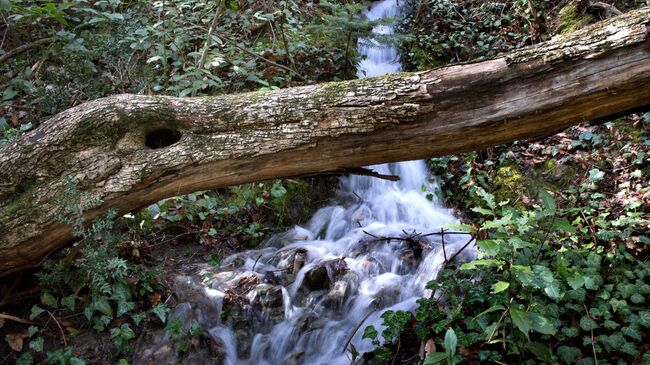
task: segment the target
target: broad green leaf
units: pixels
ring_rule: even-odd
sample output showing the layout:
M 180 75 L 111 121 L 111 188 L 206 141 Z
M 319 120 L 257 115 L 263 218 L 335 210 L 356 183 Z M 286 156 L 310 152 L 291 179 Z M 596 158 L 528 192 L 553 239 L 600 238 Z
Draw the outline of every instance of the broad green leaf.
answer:
M 531 352 L 546 363 L 550 363 L 552 358 L 552 354 L 550 349 L 549 349 L 548 345 L 538 342 L 529 342 L 526 346 Z
M 533 324 L 530 318 L 528 313 L 526 311 L 511 307 L 509 311 L 513 324 L 522 332 L 527 335 L 531 328 Z
M 56 298 L 48 291 L 44 291 L 41 298 L 43 304 L 53 308 L 58 308 L 58 303 Z
M 575 228 L 566 218 L 561 218 L 563 219 L 557 219 L 550 223 L 550 226 L 555 229 L 564 231 L 571 234 L 576 234 L 577 232 Z
M 444 340 L 444 344 L 446 352 L 450 357 L 453 357 L 456 352 L 457 344 L 457 337 L 454 330 L 450 327 L 446 332 Z
M 492 312 L 505 310 L 505 308 L 501 305 L 495 305 L 477 315 L 475 318 L 478 318 L 484 315 Z
M 550 321 L 550 320 L 538 313 L 533 312 L 529 312 L 529 317 L 532 323 L 532 329 L 538 332 L 543 334 L 554 335 L 557 331 L 554 325 Z
M 491 210 L 479 207 L 472 207 L 471 210 L 480 214 L 488 216 L 494 216 L 494 212 Z
M 495 256 L 498 254 L 500 247 L 500 242 L 502 245 L 502 241 L 498 240 L 479 240 L 477 243 L 478 247 L 489 256 Z
M 475 269 L 480 266 L 489 267 L 499 267 L 499 268 L 503 265 L 503 261 L 494 259 L 483 259 L 481 260 L 475 260 L 468 263 L 462 265 L 460 269 L 463 270 L 471 270 Z
M 547 286 L 543 289 L 547 296 L 548 296 L 552 299 L 556 300 L 560 300 L 565 295 L 561 292 L 560 283 L 556 280 L 551 281 L 553 282 L 547 283 Z
M 491 293 L 494 294 L 501 292 L 505 290 L 509 287 L 510 284 L 507 282 L 500 281 L 492 285 L 491 290 L 492 288 Z
M 438 364 L 446 360 L 448 356 L 446 353 L 439 352 L 435 352 L 427 355 L 424 362 L 424 365 L 433 365 Z

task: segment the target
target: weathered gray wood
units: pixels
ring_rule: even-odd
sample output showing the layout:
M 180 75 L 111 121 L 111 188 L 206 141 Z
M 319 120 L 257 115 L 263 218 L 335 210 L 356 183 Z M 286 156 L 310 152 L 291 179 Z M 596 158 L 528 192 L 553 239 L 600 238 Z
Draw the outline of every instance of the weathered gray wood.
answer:
M 123 214 L 163 198 L 195 191 L 273 178 L 334 171 L 367 164 L 422 158 L 476 149 L 546 133 L 574 124 L 650 104 L 650 43 L 648 39 L 649 8 L 644 8 L 534 47 L 516 51 L 488 61 L 446 67 L 420 73 L 407 73 L 359 80 L 243 94 L 201 98 L 184 98 L 120 95 L 92 101 L 60 113 L 11 144 L 0 147 L 0 276 L 38 263 L 48 253 L 63 246 L 70 238 L 70 228 L 54 220 L 55 208 L 53 201 L 64 189 L 64 176 L 71 176 L 83 190 L 103 199 L 106 203 L 86 215 L 91 216 L 115 207 Z M 164 148 L 152 149 L 145 144 L 147 134 L 164 129 L 180 132 L 180 140 Z

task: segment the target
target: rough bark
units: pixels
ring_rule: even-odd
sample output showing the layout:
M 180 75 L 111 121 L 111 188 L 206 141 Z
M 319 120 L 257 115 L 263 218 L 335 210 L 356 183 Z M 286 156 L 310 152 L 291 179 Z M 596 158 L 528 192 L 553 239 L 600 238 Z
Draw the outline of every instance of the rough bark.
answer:
M 428 71 L 270 91 L 202 98 L 184 98 L 119 95 L 92 101 L 58 114 L 33 131 L 0 148 L 0 276 L 38 263 L 43 257 L 70 241 L 70 228 L 53 219 L 58 210 L 53 202 L 64 188 L 64 176 L 74 179 L 82 190 L 105 200 L 102 206 L 85 214 L 89 217 L 115 207 L 122 214 L 170 196 L 264 179 L 335 171 L 361 165 L 429 157 L 470 150 L 542 134 L 574 124 L 650 104 L 650 43 L 648 39 L 649 8 L 644 8 L 531 48 L 519 50 L 488 61 L 446 67 Z

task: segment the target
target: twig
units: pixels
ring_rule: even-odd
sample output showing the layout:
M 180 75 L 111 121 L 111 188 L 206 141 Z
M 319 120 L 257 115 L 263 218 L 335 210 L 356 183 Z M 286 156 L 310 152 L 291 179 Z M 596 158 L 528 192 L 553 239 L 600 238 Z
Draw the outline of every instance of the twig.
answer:
M 222 6 L 222 1 L 217 2 L 217 8 L 215 12 L 214 17 L 209 27 L 207 34 L 206 39 L 201 56 L 197 65 L 196 71 L 196 75 L 197 79 L 199 78 L 202 70 L 203 70 L 208 51 L 211 44 L 212 33 L 216 27 L 219 16 Z M 191 96 L 193 97 L 196 96 L 196 89 L 193 89 Z
M 255 261 L 253 266 L 251 270 L 251 271 L 255 271 L 255 267 L 258 262 L 262 256 L 261 254 L 260 254 Z
M 374 313 L 377 309 L 375 308 L 366 314 L 362 320 L 358 323 L 354 330 L 348 338 L 346 342 L 342 351 L 342 353 L 345 353 L 354 336 L 361 326 L 367 319 L 370 315 Z
M 269 64 L 287 71 L 294 74 L 300 78 L 304 81 L 308 81 L 307 79 L 296 71 L 286 66 L 279 64 L 264 57 L 260 55 L 246 49 L 238 45 L 236 42 L 217 31 L 216 33 L 223 39 L 229 43 L 236 48 L 244 52 L 245 53 L 257 58 L 261 59 Z
M 463 251 L 468 247 L 471 242 L 475 240 L 476 236 L 472 235 L 472 236 L 468 242 L 459 250 L 446 262 L 450 262 L 452 261 Z
M 597 355 L 596 352 L 594 338 L 593 326 L 591 326 L 591 341 L 592 349 L 594 357 L 594 361 L 595 365 L 598 365 Z M 587 308 L 585 304 L 583 304 L 584 309 L 587 316 L 593 321 L 594 321 L 590 314 L 589 313 Z
M 30 43 L 25 44 L 17 47 L 11 50 L 0 57 L 0 63 L 3 63 L 12 58 L 29 50 L 38 46 L 54 42 L 55 38 L 51 37 L 46 37 L 48 38 L 43 38 Z
M 67 347 L 67 340 L 63 330 L 59 322 L 52 313 L 48 310 L 45 310 L 54 321 L 58 327 L 62 336 L 64 344 L 64 347 Z
M 395 361 L 396 361 L 400 350 L 401 344 L 401 337 L 398 333 L 398 338 L 397 348 L 395 352 L 395 354 L 391 363 L 391 365 L 395 365 Z
M 444 234 L 441 234 L 442 245 L 444 261 L 445 263 L 448 262 L 446 251 L 444 236 Z M 443 229 L 441 227 L 441 233 L 444 233 Z
M 358 167 L 356 168 L 347 168 L 343 170 L 345 173 L 363 176 L 369 176 L 391 181 L 399 181 L 400 177 L 396 175 L 389 175 L 381 174 L 369 169 Z
M 618 9 L 613 5 L 599 1 L 597 2 L 591 3 L 590 2 L 589 7 L 605 10 L 606 13 L 609 13 L 609 15 L 618 16 L 623 14 L 623 12 Z
M 0 319 L 4 319 L 9 320 L 20 323 L 27 324 L 33 324 L 34 322 L 17 317 L 14 316 L 1 313 L 0 314 Z

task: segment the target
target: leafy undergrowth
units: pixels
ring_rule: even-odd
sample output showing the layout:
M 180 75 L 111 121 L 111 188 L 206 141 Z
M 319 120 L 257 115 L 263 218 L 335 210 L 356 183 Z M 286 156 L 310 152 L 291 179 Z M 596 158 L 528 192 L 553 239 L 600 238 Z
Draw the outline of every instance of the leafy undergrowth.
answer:
M 200 339 L 200 334 L 179 334 L 167 317 L 175 302 L 170 283 L 177 274 L 189 275 L 195 267 L 207 264 L 219 267 L 222 256 L 254 247 L 269 234 L 306 221 L 321 202 L 331 196 L 334 179 L 296 179 L 244 185 L 222 190 L 199 192 L 162 201 L 134 214 L 119 217 L 112 211 L 88 223 L 82 213 L 102 203 L 98 200 L 79 191 L 69 178 L 66 193 L 58 200 L 60 220 L 72 226 L 77 243 L 47 260 L 34 279 L 25 274 L 14 276 L 0 286 L 0 327 L 3 337 L 0 347 L 0 363 L 99 364 L 113 363 L 128 364 L 132 352 L 138 341 L 146 332 L 163 326 L 179 338 Z
M 357 38 L 370 36 L 375 22 L 366 20 L 361 13 L 365 5 L 339 1 L 306 2 L 291 0 L 273 2 L 221 0 L 180 0 L 165 2 L 109 0 L 56 2 L 29 0 L 0 1 L 0 30 L 3 34 L 0 46 L 0 144 L 37 125 L 53 114 L 87 101 L 119 93 L 183 96 L 203 96 L 302 85 L 311 83 L 352 78 L 359 55 L 355 46 Z
M 415 317 L 407 312 L 386 312 L 383 316 L 387 328 L 381 332 L 369 326 L 363 334 L 378 346 L 373 355 L 377 363 L 419 363 L 421 357 L 425 364 L 481 363 L 643 364 L 650 363 L 650 239 L 650 182 L 650 117 L 650 113 L 640 116 L 636 115 L 595 126 L 583 125 L 538 141 L 521 142 L 484 151 L 430 160 L 432 168 L 440 177 L 441 192 L 448 204 L 468 213 L 462 226 L 477 236 L 477 260 L 448 266 L 427 286 L 433 291 L 430 297 L 420 299 Z M 399 345 L 409 342 L 422 344 L 411 348 Z

